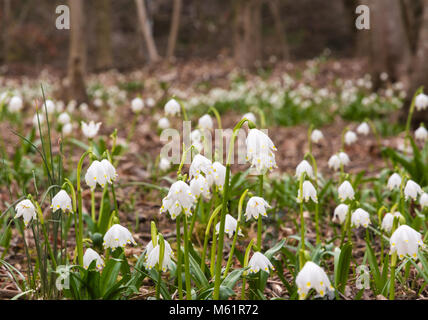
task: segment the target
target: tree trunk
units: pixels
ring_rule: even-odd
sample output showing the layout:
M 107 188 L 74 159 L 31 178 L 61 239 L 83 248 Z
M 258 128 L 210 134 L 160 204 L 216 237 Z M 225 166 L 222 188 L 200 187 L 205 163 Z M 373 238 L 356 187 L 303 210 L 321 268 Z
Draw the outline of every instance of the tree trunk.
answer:
M 282 22 L 280 8 L 281 10 L 280 4 L 278 0 L 268 0 L 269 7 L 274 21 L 275 29 L 276 35 L 277 33 L 278 45 L 280 46 L 280 50 L 282 58 L 288 60 L 290 57 L 289 52 L 289 48 L 286 39 L 285 29 L 283 24 Z
M 157 62 L 160 58 L 158 54 L 152 33 L 151 33 L 147 15 L 147 11 L 144 3 L 143 0 L 135 0 L 139 20 L 141 29 L 146 43 L 149 55 L 149 61 L 150 63 Z
M 369 6 L 371 10 L 371 25 L 370 29 L 371 39 L 371 48 L 370 57 L 373 80 L 375 89 L 379 88 L 380 84 L 379 75 L 385 71 L 388 75 L 390 80 L 395 81 L 402 80 L 407 81 L 402 77 L 408 74 L 410 65 L 411 53 L 409 40 L 407 36 L 403 19 L 403 13 L 399 0 L 371 0 Z
M 71 100 L 73 99 L 79 102 L 87 101 L 87 96 L 84 78 L 86 65 L 86 46 L 84 32 L 84 4 L 83 0 L 69 0 L 70 14 L 70 45 L 69 50 L 68 73 L 68 99 Z
M 235 19 L 235 39 L 234 56 L 236 64 L 240 67 L 247 68 L 253 67 L 256 61 L 260 61 L 262 56 L 261 43 L 261 14 L 262 0 L 237 0 L 236 4 Z
M 96 68 L 100 70 L 111 68 L 113 63 L 111 43 L 111 9 L 110 0 L 95 0 L 96 18 L 96 51 L 97 55 L 96 64 Z
M 180 16 L 182 4 L 182 0 L 174 0 L 173 11 L 171 25 L 169 37 L 168 41 L 167 54 L 167 59 L 171 59 L 174 55 L 179 27 L 180 20 Z

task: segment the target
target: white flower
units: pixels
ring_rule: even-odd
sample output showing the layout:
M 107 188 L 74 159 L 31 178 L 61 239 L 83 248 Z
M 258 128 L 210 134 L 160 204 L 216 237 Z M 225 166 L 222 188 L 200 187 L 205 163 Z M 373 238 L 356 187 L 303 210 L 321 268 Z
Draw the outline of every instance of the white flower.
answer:
M 136 113 L 141 112 L 144 107 L 144 102 L 141 98 L 137 97 L 131 101 L 131 108 L 134 113 Z
M 228 235 L 230 239 L 231 238 L 236 230 L 237 226 L 237 220 L 229 214 L 226 214 L 225 223 L 225 231 Z M 220 233 L 219 232 L 220 226 L 220 222 L 215 226 L 216 234 Z M 238 233 L 239 236 L 243 236 L 240 227 Z
M 426 109 L 428 105 L 428 96 L 422 93 L 420 93 L 420 94 L 416 96 L 415 101 L 415 106 L 418 111 Z
M 211 176 L 215 185 L 220 189 L 218 190 L 222 190 L 225 182 L 226 171 L 226 167 L 219 162 L 215 161 L 212 166 Z
M 29 199 L 26 199 L 21 201 L 17 204 L 15 209 L 17 213 L 16 212 L 15 218 L 21 217 L 22 216 L 26 227 L 31 220 L 32 219 L 36 219 L 36 210 L 33 204 Z
M 89 107 L 87 103 L 84 102 L 80 104 L 79 107 L 79 108 L 82 113 L 86 113 L 88 111 Z
M 341 224 L 343 224 L 345 222 L 348 212 L 349 208 L 348 205 L 344 204 L 340 204 L 335 208 L 333 217 L 333 221 L 337 221 Z
M 250 220 L 252 216 L 253 217 L 258 220 L 260 214 L 263 216 L 267 216 L 266 211 L 266 207 L 269 208 L 271 207 L 269 205 L 263 198 L 255 196 L 250 198 L 247 204 L 246 211 L 244 215 L 246 216 L 246 221 Z
M 267 169 L 271 170 L 276 167 L 275 156 L 276 155 L 272 152 L 277 150 L 270 138 L 266 134 L 261 131 L 257 129 L 251 129 L 248 135 L 246 140 L 247 148 L 247 159 L 251 164 L 251 166 L 256 168 L 257 172 L 262 172 Z
M 254 123 L 256 123 L 256 116 L 251 112 L 244 114 L 242 118 L 243 119 L 245 118 Z
M 101 122 L 95 123 L 94 121 L 90 121 L 90 123 L 88 124 L 83 121 L 81 123 L 82 127 L 82 131 L 85 136 L 90 139 L 96 136 L 99 130 L 102 123 Z
M 401 184 L 401 180 L 402 182 L 400 175 L 396 173 L 393 173 L 388 180 L 387 184 L 387 188 L 388 186 L 389 190 L 391 190 L 395 188 L 400 188 Z
M 345 199 L 350 199 L 350 200 L 354 199 L 354 190 L 352 186 L 349 181 L 345 181 L 339 186 L 338 191 L 339 198 L 343 201 L 347 200 Z
M 8 107 L 9 111 L 14 113 L 17 112 L 21 111 L 23 107 L 23 103 L 22 98 L 18 96 L 15 96 L 10 99 Z
M 55 112 L 55 104 L 52 100 L 48 99 L 45 104 L 47 113 L 49 114 L 53 114 L 51 113 Z
M 401 212 L 396 212 L 393 214 L 389 213 L 385 214 L 385 215 L 382 221 L 381 228 L 385 231 L 390 232 L 393 226 L 394 218 L 396 217 L 400 219 L 404 217 L 399 213 Z
M 370 217 L 368 212 L 360 208 L 358 208 L 352 213 L 351 222 L 352 226 L 357 228 L 361 226 L 367 228 L 370 223 Z
M 171 185 L 171 186 L 167 196 L 162 200 L 162 206 L 160 210 L 160 214 L 161 213 L 168 211 L 172 219 L 174 219 L 183 211 L 188 216 L 192 214 L 190 210 L 196 201 L 195 197 L 191 191 L 190 187 L 184 181 L 178 181 Z
M 197 154 L 193 159 L 189 169 L 189 179 L 191 179 L 194 177 L 196 177 L 202 173 L 206 175 L 205 176 L 208 180 L 208 175 L 212 174 L 211 173 L 213 164 L 212 163 L 209 159 L 205 157 L 200 154 Z M 213 182 L 209 183 L 211 185 L 212 183 Z
M 171 167 L 171 163 L 168 159 L 164 158 L 161 158 L 159 164 L 159 168 L 163 171 L 169 170 Z
M 160 246 L 159 242 L 153 249 L 153 244 L 151 240 L 147 245 L 146 250 L 145 258 L 146 260 L 146 267 L 149 271 L 150 270 L 158 264 L 159 264 L 160 258 Z M 165 246 L 164 253 L 164 254 L 162 258 L 162 271 L 164 272 L 168 269 L 172 270 L 173 264 L 172 259 L 171 259 L 173 256 L 173 252 L 169 244 L 165 239 L 164 241 Z
M 146 99 L 146 103 L 149 108 L 152 108 L 156 103 L 154 99 L 150 97 L 151 98 L 148 98 Z
M 200 196 L 201 194 L 204 198 L 208 199 L 210 195 L 210 191 L 209 189 L 210 187 L 205 177 L 201 175 L 199 175 L 190 181 L 190 189 L 193 195 L 197 198 L 201 197 Z
M 424 141 L 427 140 L 428 136 L 428 132 L 425 128 L 424 126 L 420 126 L 415 132 L 415 138 L 418 140 Z
M 296 278 L 296 282 L 298 289 L 299 299 L 305 299 L 307 296 L 310 289 L 315 289 L 320 296 L 323 297 L 327 291 L 335 291 L 327 275 L 323 269 L 316 264 L 310 261 L 307 261 L 304 266 L 298 274 Z
M 202 138 L 202 134 L 200 130 L 196 129 L 192 131 L 190 135 L 190 140 L 191 138 L 192 143 L 195 142 L 201 142 Z
M 338 155 L 340 160 L 343 165 L 343 166 L 347 166 L 349 164 L 350 160 L 348 156 L 345 152 L 339 152 L 339 154 Z
M 97 252 L 90 248 L 88 248 L 85 252 L 84 256 L 83 257 L 83 265 L 85 269 L 88 269 L 92 261 L 96 260 L 96 265 L 95 265 L 98 270 L 101 270 L 105 265 L 103 260 Z
M 103 166 L 105 173 L 105 177 L 108 183 L 110 183 L 110 184 L 114 181 L 115 181 L 118 175 L 116 172 L 116 170 L 112 164 L 106 159 L 104 159 L 101 161 L 101 165 Z
M 336 171 L 337 170 L 340 168 L 341 162 L 341 161 L 338 155 L 335 154 L 331 156 L 328 161 L 328 167 L 331 168 Z
M 70 123 L 65 123 L 67 124 L 63 125 L 62 129 L 62 133 L 65 137 L 66 136 L 70 135 L 73 130 L 73 125 Z
M 418 195 L 423 193 L 423 191 L 419 185 L 420 184 L 418 184 L 412 180 L 408 180 L 404 189 L 405 200 L 407 200 L 409 197 L 413 199 L 415 201 Z
M 210 130 L 213 128 L 213 121 L 210 115 L 206 114 L 205 114 L 198 120 L 198 124 L 200 128 Z
M 51 208 L 55 211 L 60 209 L 64 212 L 71 212 L 72 208 L 71 202 L 71 198 L 70 197 L 65 190 L 60 190 L 52 199 Z
M 164 117 L 163 117 L 158 120 L 158 127 L 162 129 L 165 129 L 170 128 L 170 123 L 168 119 Z
M 363 135 L 368 135 L 370 130 L 369 125 L 365 122 L 361 123 L 357 128 L 357 133 Z
M 268 273 L 269 273 L 269 269 L 275 270 L 275 269 L 272 264 L 266 256 L 260 252 L 255 252 L 250 260 L 248 264 L 250 273 L 256 273 L 260 270 L 264 271 Z
M 356 142 L 357 140 L 357 135 L 352 131 L 347 131 L 344 138 L 345 140 L 346 145 L 350 145 Z
M 407 255 L 412 256 L 410 257 L 417 258 L 417 253 L 419 246 L 423 246 L 421 234 L 412 228 L 406 225 L 402 225 L 396 229 L 396 230 L 392 235 L 390 239 L 390 247 L 391 245 L 390 253 L 397 252 L 400 259 Z
M 312 142 L 317 143 L 321 142 L 319 141 L 323 139 L 324 139 L 323 133 L 320 130 L 316 129 L 314 130 L 313 130 L 311 134 L 311 138 Z
M 64 112 L 62 113 L 58 116 L 58 122 L 63 125 L 68 124 L 66 123 L 70 123 L 71 119 L 68 113 Z
M 302 174 L 302 173 L 306 173 L 307 176 L 313 178 L 313 170 L 311 165 L 305 160 L 302 160 L 296 168 L 296 177 L 300 178 Z
M 135 245 L 136 245 L 136 243 L 128 229 L 118 224 L 114 224 L 106 233 L 104 237 L 104 242 L 103 244 L 104 248 L 109 248 L 114 249 L 118 247 L 125 247 L 126 244 L 130 244 L 131 243 Z
M 107 179 L 107 174 L 103 165 L 98 160 L 94 160 L 89 167 L 85 175 L 85 179 L 86 183 L 91 189 L 95 188 L 97 183 L 102 187 L 104 187 L 108 180 Z
M 428 205 L 428 194 L 424 192 L 420 197 L 420 204 L 422 208 L 427 207 Z
M 302 199 L 306 202 L 310 201 L 309 200 L 309 198 L 316 203 L 318 202 L 317 199 L 317 194 L 316 190 L 310 181 L 307 180 L 303 182 L 302 189 L 303 197 L 300 193 L 300 187 L 298 191 L 297 202 L 300 203 Z
M 43 114 L 39 113 L 37 116 L 37 112 L 33 117 L 32 121 L 34 126 L 37 128 L 38 128 L 40 122 L 40 127 L 44 122 L 45 118 L 44 118 Z
M 171 115 L 173 116 L 180 113 L 181 108 L 179 103 L 174 99 L 171 99 L 166 103 L 164 108 L 166 116 L 167 115 Z

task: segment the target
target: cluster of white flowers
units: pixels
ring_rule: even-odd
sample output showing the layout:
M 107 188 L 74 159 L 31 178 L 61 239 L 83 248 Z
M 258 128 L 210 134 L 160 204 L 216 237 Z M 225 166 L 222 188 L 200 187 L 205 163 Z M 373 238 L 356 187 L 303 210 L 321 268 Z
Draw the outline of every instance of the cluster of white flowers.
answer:
M 192 215 L 191 209 L 195 203 L 196 199 L 191 190 L 189 185 L 182 181 L 177 181 L 171 185 L 168 194 L 162 201 L 162 205 L 160 211 L 162 213 L 168 211 L 172 219 L 175 219 L 182 211 L 188 216 Z
M 247 147 L 247 154 L 246 158 L 251 164 L 251 166 L 255 168 L 258 173 L 261 173 L 267 170 L 272 170 L 276 167 L 275 156 L 273 152 L 277 150 L 271 139 L 267 135 L 261 131 L 257 129 L 251 129 L 248 134 L 246 141 Z
M 349 164 L 350 160 L 348 156 L 345 152 L 340 152 L 337 154 L 335 154 L 330 157 L 328 161 L 328 167 L 334 169 L 332 170 L 336 170 L 340 169 L 341 165 L 345 167 L 345 166 Z
M 85 180 L 87 184 L 91 189 L 95 189 L 97 182 L 103 189 L 106 183 L 112 184 L 118 176 L 114 167 L 106 158 L 101 161 L 95 160 L 92 162 L 85 175 Z

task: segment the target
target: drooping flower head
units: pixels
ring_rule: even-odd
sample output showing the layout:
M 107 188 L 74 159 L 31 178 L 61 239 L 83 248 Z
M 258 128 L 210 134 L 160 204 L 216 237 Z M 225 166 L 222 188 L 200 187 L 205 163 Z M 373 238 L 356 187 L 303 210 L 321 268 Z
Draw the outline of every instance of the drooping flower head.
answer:
M 36 214 L 36 210 L 33 204 L 30 199 L 26 199 L 21 201 L 16 205 L 15 209 L 17 213 L 16 212 L 15 218 L 22 217 L 25 225 L 26 227 L 32 219 L 36 219 L 37 215 Z
M 202 195 L 207 200 L 210 196 L 210 187 L 205 177 L 201 175 L 198 175 L 198 176 L 191 180 L 190 183 L 190 189 L 193 195 L 197 198 L 198 198 Z
M 307 261 L 304 266 L 298 274 L 296 278 L 296 282 L 298 289 L 299 299 L 305 299 L 307 296 L 310 289 L 315 289 L 320 296 L 323 297 L 327 291 L 335 291 L 327 275 L 323 269 L 316 264 L 310 261 Z
M 317 203 L 318 202 L 317 197 L 317 193 L 315 188 L 310 181 L 306 180 L 303 182 L 302 189 L 302 196 L 300 193 L 300 187 L 298 191 L 297 202 L 300 203 L 302 199 L 306 202 L 308 202 L 310 198 L 313 202 Z
M 247 161 L 249 161 L 252 167 L 256 168 L 257 172 L 263 172 L 267 170 L 273 170 L 274 167 L 276 167 L 275 156 L 276 155 L 272 152 L 277 150 L 275 146 L 271 140 L 266 134 L 261 131 L 257 129 L 251 129 L 248 134 L 246 141 L 247 147 Z
M 275 271 L 275 269 L 272 264 L 266 256 L 260 252 L 255 252 L 250 260 L 248 264 L 249 268 L 249 273 L 256 273 L 261 270 L 265 272 L 269 273 L 270 269 Z
M 246 216 L 246 221 L 250 220 L 252 216 L 256 219 L 258 219 L 260 213 L 263 216 L 267 216 L 266 212 L 266 208 L 270 208 L 269 204 L 262 198 L 260 197 L 254 196 L 249 199 L 247 204 L 246 211 L 244 215 Z
M 88 125 L 86 122 L 82 121 L 81 123 L 82 127 L 82 131 L 85 136 L 90 139 L 94 138 L 97 134 L 99 130 L 102 123 L 101 122 L 95 123 L 94 121 L 90 121 L 90 122 Z
M 236 230 L 237 226 L 237 220 L 229 214 L 226 214 L 225 223 L 225 231 L 228 235 L 230 239 L 231 238 Z M 220 223 L 219 221 L 215 227 L 216 233 L 217 234 L 219 233 Z M 239 227 L 238 234 L 239 236 L 243 236 L 243 235 L 240 228 Z
M 182 181 L 177 181 L 171 185 L 170 189 L 167 196 L 162 200 L 162 206 L 159 213 L 162 213 L 168 211 L 172 219 L 175 219 L 182 211 L 188 216 L 192 215 L 191 209 L 196 201 L 196 199 L 191 190 L 189 185 Z
M 226 167 L 219 162 L 217 161 L 213 163 L 212 167 L 211 176 L 214 183 L 219 189 L 219 190 L 223 190 L 223 188 L 225 181 L 226 171 Z
M 428 194 L 424 192 L 420 197 L 420 204 L 422 208 L 424 208 L 428 206 Z
M 193 178 L 194 177 L 198 177 L 202 172 L 209 181 L 208 176 L 211 174 L 212 170 L 212 163 L 209 159 L 205 157 L 200 154 L 197 154 L 193 159 L 189 169 L 189 180 Z
M 390 232 L 393 226 L 394 218 L 403 219 L 404 219 L 400 212 L 395 212 L 394 214 L 390 213 L 386 213 L 382 221 L 381 228 L 385 231 Z M 400 223 L 401 222 L 398 222 L 398 226 Z
M 173 116 L 180 113 L 181 108 L 179 103 L 174 99 L 170 99 L 165 105 L 164 109 L 166 115 L 171 115 Z
M 415 137 L 417 140 L 426 141 L 428 138 L 428 132 L 424 126 L 420 126 L 415 132 Z
M 138 113 L 142 111 L 144 107 L 144 101 L 139 97 L 135 97 L 131 102 L 131 108 L 134 113 Z
M 213 121 L 210 115 L 206 114 L 205 114 L 198 120 L 198 124 L 201 129 L 211 130 L 213 127 Z
M 320 130 L 316 129 L 312 131 L 311 138 L 312 142 L 317 143 L 318 143 L 324 138 L 323 134 Z
M 365 228 L 367 228 L 370 223 L 370 216 L 368 212 L 360 208 L 358 208 L 352 213 L 351 220 L 351 224 L 352 226 L 357 228 L 361 226 L 362 226 Z
M 60 209 L 64 212 L 69 212 L 72 210 L 71 199 L 70 197 L 65 190 L 60 190 L 52 199 L 51 208 L 55 211 Z
M 311 178 L 314 178 L 312 166 L 306 160 L 302 160 L 298 165 L 296 168 L 296 177 L 299 178 L 300 178 L 303 173 L 306 173 L 307 176 Z
M 354 199 L 354 190 L 352 186 L 349 181 L 346 180 L 339 186 L 338 191 L 339 198 L 343 201 L 347 200 L 345 199 L 350 199 L 350 200 Z
M 352 131 L 347 131 L 344 137 L 345 143 L 347 145 L 351 145 L 357 141 L 357 135 Z
M 426 109 L 428 105 L 428 96 L 423 93 L 421 93 L 417 95 L 415 99 L 415 106 L 418 111 L 420 111 Z
M 243 119 L 245 118 L 254 123 L 256 123 L 256 116 L 251 112 L 244 114 L 242 118 Z
M 345 222 L 349 207 L 345 204 L 340 204 L 335 208 L 334 212 L 333 219 L 334 222 L 338 222 L 341 224 L 343 224 Z
M 416 200 L 418 196 L 419 195 L 423 193 L 423 191 L 419 185 L 420 184 L 418 184 L 412 180 L 408 180 L 404 189 L 405 200 L 406 200 L 410 197 L 411 199 Z
M 172 259 L 174 255 L 170 245 L 165 239 L 164 242 L 165 248 L 163 258 L 160 254 L 160 250 L 159 237 L 158 238 L 158 243 L 154 248 L 151 240 L 146 246 L 145 261 L 145 265 L 148 270 L 150 270 L 158 264 L 159 264 L 161 257 L 162 259 L 162 271 L 164 272 L 168 269 L 172 270 L 173 264 Z
M 104 236 L 104 240 L 103 244 L 104 248 L 108 248 L 115 249 L 118 247 L 125 247 L 127 243 L 128 244 L 132 244 L 136 245 L 136 243 L 128 229 L 118 224 L 113 224 L 115 225 L 111 226 Z
M 395 231 L 392 235 L 390 239 L 390 244 L 391 246 L 390 253 L 397 252 L 398 257 L 401 259 L 405 256 L 408 255 L 413 258 L 417 258 L 417 253 L 419 246 L 423 246 L 422 238 L 421 234 L 412 228 L 406 225 L 400 225 Z
M 366 122 L 362 122 L 357 128 L 357 133 L 362 135 L 366 135 L 365 136 L 369 134 L 370 130 L 369 126 Z
M 117 175 L 116 171 L 112 164 L 106 159 L 104 159 L 101 161 L 95 160 L 92 162 L 85 175 L 85 180 L 88 185 L 91 189 L 95 189 L 97 182 L 103 189 L 106 183 L 112 183 L 116 179 Z
M 88 269 L 91 263 L 95 260 L 96 262 L 96 267 L 99 271 L 100 270 L 105 266 L 105 264 L 103 260 L 97 252 L 90 248 L 88 248 L 85 252 L 84 256 L 83 257 L 83 265 L 85 269 Z
M 400 188 L 400 187 L 402 180 L 399 174 L 395 173 L 393 173 L 389 178 L 387 183 L 387 187 L 389 190 L 393 190 L 395 188 Z

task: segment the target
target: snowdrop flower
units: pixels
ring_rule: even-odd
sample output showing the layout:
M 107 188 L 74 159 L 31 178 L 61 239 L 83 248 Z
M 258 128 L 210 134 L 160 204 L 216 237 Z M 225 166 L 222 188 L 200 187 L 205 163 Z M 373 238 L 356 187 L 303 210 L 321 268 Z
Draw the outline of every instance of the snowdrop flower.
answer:
M 415 132 L 415 138 L 418 140 L 424 141 L 427 140 L 428 136 L 428 132 L 425 128 L 424 126 L 420 126 Z
M 338 156 L 340 160 L 343 165 L 343 166 L 347 166 L 349 164 L 350 160 L 348 155 L 344 152 L 339 152 Z
M 416 96 L 415 101 L 415 106 L 418 111 L 420 111 L 426 109 L 428 105 L 428 96 L 422 93 L 420 93 L 420 94 Z
M 390 239 L 390 247 L 391 245 L 390 253 L 398 252 L 397 253 L 400 259 L 407 255 L 412 256 L 410 257 L 417 258 L 417 253 L 419 246 L 423 246 L 421 234 L 412 228 L 406 225 L 401 225 L 403 226 L 398 227 L 392 235 Z
M 415 201 L 418 195 L 423 193 L 423 191 L 419 185 L 420 184 L 418 184 L 412 180 L 408 180 L 404 189 L 405 200 L 407 200 L 409 197 L 413 199 Z
M 60 190 L 52 199 L 51 208 L 55 211 L 60 209 L 64 212 L 71 212 L 72 208 L 71 202 L 71 198 L 70 197 L 65 190 Z
M 36 210 L 33 204 L 29 199 L 26 199 L 21 201 L 16 205 L 15 209 L 17 213 L 16 212 L 15 218 L 18 218 L 22 216 L 26 227 L 31 220 L 32 219 L 36 219 Z
M 65 136 L 67 136 L 71 134 L 73 130 L 73 125 L 70 123 L 65 123 L 67 124 L 63 125 L 62 130 L 62 134 Z
M 303 182 L 302 189 L 303 197 L 300 193 L 300 188 L 298 191 L 297 202 L 300 203 L 302 199 L 306 202 L 310 201 L 309 200 L 309 198 L 311 198 L 313 202 L 317 203 L 317 195 L 316 191 L 314 187 L 310 181 L 307 180 Z
M 228 235 L 230 239 L 231 238 L 236 230 L 237 226 L 237 220 L 229 214 L 226 214 L 225 223 L 225 231 Z M 216 228 L 216 234 L 219 234 L 220 222 L 216 224 L 215 230 Z M 239 236 L 243 236 L 243 235 L 240 228 L 239 227 L 238 234 Z
M 199 119 L 198 123 L 199 127 L 203 129 L 210 130 L 213 128 L 213 121 L 209 114 L 205 114 Z
M 159 242 L 153 249 L 153 245 L 151 240 L 150 242 L 146 248 L 146 267 L 149 271 L 150 270 L 158 264 L 159 264 L 161 256 L 160 255 L 160 246 Z M 162 271 L 164 272 L 168 269 L 172 270 L 173 264 L 172 259 L 171 259 L 173 256 L 173 252 L 169 244 L 165 239 L 164 241 L 165 246 L 164 253 L 164 254 L 162 258 Z
M 276 167 L 275 156 L 276 155 L 272 152 L 277 150 L 270 138 L 266 134 L 261 131 L 257 129 L 251 129 L 248 135 L 246 140 L 247 148 L 247 159 L 251 164 L 252 167 L 255 167 L 258 172 L 261 172 L 267 169 L 271 170 Z
M 141 112 L 144 107 L 144 102 L 141 98 L 137 97 L 131 101 L 131 108 L 134 113 L 138 113 Z
M 296 282 L 298 289 L 299 299 L 305 299 L 310 289 L 315 289 L 320 296 L 323 298 L 327 291 L 335 291 L 327 275 L 323 269 L 316 264 L 310 261 L 307 261 L 304 266 L 298 274 L 296 278 Z
M 420 197 L 420 204 L 422 208 L 427 207 L 428 205 L 428 194 L 424 192 Z
M 333 217 L 333 221 L 338 222 L 342 225 L 345 221 L 348 213 L 349 208 L 348 205 L 344 204 L 340 204 L 335 208 Z
M 200 142 L 202 138 L 202 134 L 200 130 L 196 129 L 192 131 L 190 135 L 190 138 L 192 142 Z
M 171 186 L 167 196 L 162 200 L 162 205 L 160 211 L 162 213 L 168 211 L 172 219 L 174 219 L 183 211 L 188 217 L 192 214 L 190 210 L 196 201 L 195 197 L 191 191 L 190 187 L 184 181 L 178 181 L 171 185 Z
M 340 168 L 341 162 L 341 161 L 338 155 L 335 154 L 330 157 L 328 161 L 328 167 L 331 168 L 336 171 Z
M 351 145 L 357 141 L 357 135 L 352 131 L 347 131 L 344 138 L 346 146 L 347 145 Z
M 33 117 L 33 120 L 32 121 L 34 126 L 38 128 L 39 124 L 40 121 L 40 127 L 44 122 L 44 118 L 43 114 L 39 113 L 37 116 L 37 112 Z
M 361 226 L 367 228 L 370 223 L 370 217 L 368 212 L 360 208 L 358 208 L 352 213 L 351 222 L 352 226 L 357 228 Z
M 225 181 L 226 171 L 226 167 L 219 162 L 214 162 L 212 166 L 211 176 L 215 185 L 220 189 L 218 190 L 223 190 L 224 183 Z
M 190 183 L 190 189 L 193 195 L 198 199 L 201 194 L 204 198 L 208 199 L 210 195 L 210 191 L 209 189 L 210 187 L 205 177 L 201 175 L 198 175 L 198 176 L 191 180 Z
M 8 108 L 10 112 L 14 112 L 13 113 L 21 111 L 23 107 L 23 103 L 22 98 L 18 96 L 13 96 L 9 102 Z
M 90 121 L 90 123 L 88 124 L 83 121 L 81 123 L 82 127 L 82 131 L 85 136 L 90 139 L 94 138 L 97 134 L 99 130 L 102 123 L 101 122 L 95 123 L 94 121 Z
M 108 180 L 107 178 L 107 174 L 104 167 L 101 163 L 100 161 L 96 160 L 91 163 L 85 175 L 85 180 L 87 185 L 93 190 L 96 186 L 97 182 L 103 189 Z
M 316 129 L 314 130 L 313 130 L 311 134 L 311 138 L 312 142 L 317 143 L 318 143 L 323 139 L 324 139 L 323 133 L 320 130 Z
M 396 173 L 393 173 L 388 180 L 387 184 L 387 188 L 390 190 L 392 190 L 395 188 L 400 188 L 401 184 L 401 180 L 402 182 L 400 175 Z
M 270 269 L 275 270 L 275 269 L 272 264 L 266 256 L 260 252 L 255 252 L 250 260 L 248 264 L 250 273 L 256 273 L 260 270 L 264 271 L 268 273 Z
M 361 123 L 357 128 L 357 133 L 363 135 L 368 135 L 370 130 L 369 125 L 365 122 Z
M 181 109 L 180 105 L 175 99 L 171 99 L 166 103 L 164 108 L 166 116 L 167 115 L 171 115 L 173 116 L 180 113 L 180 109 Z
M 107 182 L 111 184 L 117 178 L 118 174 L 117 175 L 116 170 L 114 167 L 107 159 L 103 159 L 101 162 L 102 167 L 103 166 L 105 173 L 105 177 L 107 181 Z
M 47 113 L 49 114 L 53 114 L 51 113 L 55 112 L 55 104 L 52 100 L 48 99 L 49 100 L 46 100 L 45 104 Z
M 350 200 L 354 199 L 354 190 L 352 186 L 349 182 L 350 181 L 345 181 L 339 186 L 338 190 L 339 198 L 343 201 L 347 200 L 345 199 L 350 199 Z
M 161 158 L 159 163 L 159 167 L 162 171 L 166 171 L 170 169 L 171 167 L 171 163 L 168 159 L 164 158 Z
M 150 108 L 152 108 L 155 104 L 156 103 L 154 99 L 152 98 L 147 98 L 146 101 L 147 106 Z
M 93 260 L 97 261 L 95 265 L 98 270 L 101 270 L 105 265 L 103 260 L 97 252 L 90 248 L 88 248 L 85 252 L 84 256 L 83 257 L 83 265 L 85 269 L 88 269 Z
M 263 216 L 267 216 L 266 211 L 266 207 L 270 209 L 270 206 L 264 199 L 260 197 L 255 196 L 250 198 L 247 204 L 246 211 L 244 215 L 246 216 L 246 221 L 250 220 L 252 216 L 253 217 L 258 220 L 260 214 Z
M 212 163 L 209 159 L 205 157 L 200 154 L 197 154 L 193 159 L 189 169 L 189 179 L 191 179 L 194 177 L 196 177 L 202 173 L 204 173 L 206 178 L 207 176 L 211 174 L 213 164 Z
M 168 119 L 164 117 L 163 117 L 158 120 L 158 127 L 162 129 L 166 129 L 170 128 L 170 123 Z
M 63 125 L 64 125 L 68 123 L 70 123 L 71 119 L 69 115 L 67 114 L 69 113 L 64 112 L 62 113 L 58 116 L 58 122 Z
M 300 178 L 303 173 L 306 173 L 306 175 L 312 178 L 314 177 L 313 174 L 313 170 L 311 165 L 305 160 L 304 160 L 300 162 L 296 168 L 296 177 Z
M 244 114 L 242 118 L 243 119 L 245 118 L 254 123 L 256 123 L 256 116 L 251 112 Z
M 401 212 L 396 212 L 393 214 L 389 213 L 385 214 L 385 215 L 382 221 L 381 228 L 385 231 L 390 232 L 393 226 L 394 218 L 396 217 L 400 219 L 401 219 L 405 218 L 399 213 Z
M 136 245 L 136 243 L 128 229 L 118 224 L 114 224 L 106 233 L 104 237 L 104 242 L 103 244 L 104 248 L 108 248 L 115 249 L 118 247 L 125 247 L 126 244 L 130 244 L 131 243 L 135 245 Z

